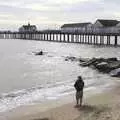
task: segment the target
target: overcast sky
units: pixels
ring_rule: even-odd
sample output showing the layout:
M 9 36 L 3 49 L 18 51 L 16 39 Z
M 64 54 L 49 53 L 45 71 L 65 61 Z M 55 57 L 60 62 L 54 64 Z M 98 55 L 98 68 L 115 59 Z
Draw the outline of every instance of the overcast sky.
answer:
M 120 20 L 120 9 L 119 4 L 120 6 L 120 0 L 0 0 L 0 29 L 4 29 L 17 30 L 21 25 L 29 23 L 28 22 L 28 21 L 32 24 L 36 24 L 38 28 L 39 29 L 43 29 L 56 28 L 61 25 L 65 23 L 84 22 L 95 22 L 95 20 L 99 18 L 108 19 L 116 19 Z

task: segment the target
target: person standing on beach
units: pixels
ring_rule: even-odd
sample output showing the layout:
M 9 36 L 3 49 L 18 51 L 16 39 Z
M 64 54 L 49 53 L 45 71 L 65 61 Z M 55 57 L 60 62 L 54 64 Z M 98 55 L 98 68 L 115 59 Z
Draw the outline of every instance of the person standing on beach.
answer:
M 81 76 L 78 76 L 78 78 L 75 83 L 74 86 L 76 90 L 76 104 L 77 102 L 76 106 L 78 106 L 79 105 L 79 101 L 80 101 L 80 107 L 82 104 L 83 94 L 84 82 Z

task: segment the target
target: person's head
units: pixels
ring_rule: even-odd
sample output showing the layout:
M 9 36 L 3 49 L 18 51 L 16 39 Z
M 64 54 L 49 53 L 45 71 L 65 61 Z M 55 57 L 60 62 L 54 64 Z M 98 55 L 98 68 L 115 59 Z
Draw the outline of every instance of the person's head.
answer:
M 80 76 L 78 76 L 78 80 L 82 81 L 82 77 Z

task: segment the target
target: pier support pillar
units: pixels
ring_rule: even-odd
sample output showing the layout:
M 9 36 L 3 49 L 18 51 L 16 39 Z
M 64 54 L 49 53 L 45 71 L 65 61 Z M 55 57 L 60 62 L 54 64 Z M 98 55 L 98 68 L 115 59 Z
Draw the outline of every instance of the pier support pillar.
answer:
M 70 37 L 68 33 L 67 36 L 67 42 L 70 42 Z
M 92 34 L 90 37 L 90 44 L 92 44 Z
M 110 41 L 110 37 L 108 35 L 107 37 L 107 45 L 109 45 Z
M 117 34 L 115 37 L 115 41 L 114 45 L 117 46 L 118 43 L 117 38 Z
M 56 34 L 52 33 L 51 35 L 51 39 L 53 42 L 55 37 L 53 36 Z
M 81 34 L 80 37 L 80 44 L 82 40 Z
M 73 44 L 74 39 L 74 35 L 72 33 L 71 37 L 71 41 Z
M 66 42 L 65 35 L 64 33 L 63 36 L 63 42 Z
M 62 35 L 61 33 L 59 38 L 60 40 L 59 39 L 60 43 L 62 41 L 61 37 L 62 39 Z
M 56 40 L 58 43 L 58 34 L 56 34 Z

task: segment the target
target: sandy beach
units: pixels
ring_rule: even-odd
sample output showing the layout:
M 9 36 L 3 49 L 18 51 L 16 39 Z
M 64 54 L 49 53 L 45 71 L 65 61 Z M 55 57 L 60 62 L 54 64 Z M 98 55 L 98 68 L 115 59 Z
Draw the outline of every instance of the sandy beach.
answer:
M 55 101 L 49 102 L 45 104 L 41 104 L 33 105 L 25 107 L 25 106 L 9 111 L 8 113 L 2 114 L 0 120 L 109 120 L 119 120 L 120 116 L 120 95 L 119 97 L 120 91 L 120 87 L 118 86 L 116 86 L 109 91 L 102 93 L 95 94 L 88 98 L 84 98 L 84 102 L 82 107 L 75 108 L 75 103 L 74 99 L 71 99 L 71 97 L 65 98 L 67 99 L 62 99 L 58 101 Z M 69 100 L 70 99 L 72 100 Z

